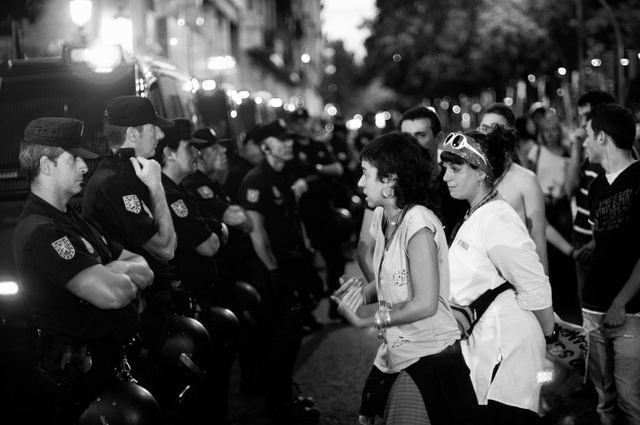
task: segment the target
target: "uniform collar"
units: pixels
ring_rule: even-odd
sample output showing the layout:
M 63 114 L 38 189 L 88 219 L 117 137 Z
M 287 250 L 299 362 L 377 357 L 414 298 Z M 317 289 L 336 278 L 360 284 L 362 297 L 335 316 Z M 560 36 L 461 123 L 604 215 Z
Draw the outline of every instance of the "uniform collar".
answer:
M 32 192 L 28 196 L 28 205 L 33 213 L 49 217 L 56 221 L 72 224 L 72 223 L 68 214 L 72 214 L 76 212 L 68 203 L 66 206 L 66 212 L 61 211 L 37 195 Z M 23 216 L 30 214 L 23 214 Z

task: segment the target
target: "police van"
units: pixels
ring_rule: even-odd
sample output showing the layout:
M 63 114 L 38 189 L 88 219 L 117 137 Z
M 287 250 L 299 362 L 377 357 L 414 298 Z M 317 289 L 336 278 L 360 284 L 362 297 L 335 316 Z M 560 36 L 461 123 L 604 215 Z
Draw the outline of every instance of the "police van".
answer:
M 29 191 L 28 184 L 19 171 L 18 152 L 24 129 L 31 120 L 45 116 L 74 118 L 84 121 L 83 146 L 99 154 L 108 153 L 108 144 L 102 132 L 102 118 L 108 101 L 114 97 L 132 95 L 149 97 L 159 115 L 169 118 L 188 117 L 197 129 L 202 123 L 196 104 L 197 81 L 193 78 L 162 58 L 142 55 L 126 59 L 118 46 L 102 46 L 92 47 L 67 45 L 61 57 L 11 60 L 1 65 L 0 72 L 0 399 L 3 405 L 17 409 L 24 394 L 32 389 L 35 376 L 30 373 L 27 345 L 30 339 L 27 334 L 28 312 L 25 302 L 20 293 L 12 248 L 13 234 Z M 0 409 L 0 424 L 7 413 L 6 409 Z M 88 164 L 90 170 L 95 169 L 97 162 Z M 80 195 L 72 203 L 79 204 Z

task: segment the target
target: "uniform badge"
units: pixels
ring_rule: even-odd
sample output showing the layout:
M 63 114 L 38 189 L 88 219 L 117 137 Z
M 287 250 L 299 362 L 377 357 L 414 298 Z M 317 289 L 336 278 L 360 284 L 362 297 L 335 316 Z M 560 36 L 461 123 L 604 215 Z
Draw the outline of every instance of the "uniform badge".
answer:
M 199 187 L 197 190 L 200 195 L 203 199 L 209 199 L 213 198 L 214 194 L 213 191 L 207 186 L 206 185 Z
M 181 218 L 187 217 L 188 213 L 188 209 L 186 205 L 182 199 L 179 200 L 171 204 L 171 207 L 177 216 Z
M 143 209 L 148 216 L 152 219 L 153 219 L 153 215 L 149 208 L 148 208 L 144 202 L 145 201 L 140 201 Z
M 281 198 L 282 196 L 280 192 L 279 191 L 276 186 L 273 186 L 272 188 L 274 196 L 277 198 Z
M 93 247 L 85 238 L 81 237 L 81 239 L 83 242 L 85 246 L 89 252 L 89 253 L 94 254 L 95 251 Z
M 140 201 L 136 195 L 128 195 L 123 197 L 123 199 L 126 210 L 132 212 L 136 214 L 140 213 L 141 209 Z
M 246 197 L 248 202 L 255 203 L 257 203 L 259 199 L 260 193 L 261 192 L 257 189 L 249 189 L 248 188 Z
M 53 242 L 52 245 L 61 258 L 68 260 L 72 259 L 75 255 L 75 249 L 68 238 L 66 236 Z

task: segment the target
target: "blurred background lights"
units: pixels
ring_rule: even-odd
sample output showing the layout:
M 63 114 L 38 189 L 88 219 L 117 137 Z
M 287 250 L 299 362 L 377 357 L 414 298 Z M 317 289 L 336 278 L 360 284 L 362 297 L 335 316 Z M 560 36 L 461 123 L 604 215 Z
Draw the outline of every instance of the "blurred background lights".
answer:
M 310 62 L 311 58 L 309 54 L 305 53 L 301 55 L 301 62 L 305 63 L 305 64 Z
M 623 59 L 620 59 L 620 64 L 623 66 L 628 66 L 630 62 L 629 59 L 625 58 L 621 58 Z
M 402 59 L 401 55 L 399 54 L 394 54 L 392 58 L 394 62 L 400 62 Z
M 283 106 L 283 102 L 282 99 L 278 98 L 273 98 L 269 100 L 269 105 L 276 108 L 281 107 Z
M 591 65 L 595 67 L 599 67 L 602 63 L 603 62 L 599 59 L 595 58 L 591 60 Z
M 171 46 L 176 46 L 178 43 L 178 39 L 174 37 L 172 38 L 171 38 L 169 42 Z
M 562 67 L 559 67 L 557 70 L 558 74 L 561 76 L 562 76 L 566 75 L 567 71 L 566 68 Z
M 332 104 L 328 104 L 326 108 L 326 112 L 331 116 L 335 116 L 336 115 L 338 111 L 336 106 Z
M 203 80 L 202 85 L 203 90 L 208 91 L 214 90 L 216 87 L 217 86 L 215 81 L 211 79 L 207 79 L 209 80 Z
M 527 79 L 530 83 L 534 83 L 536 80 L 536 79 L 535 75 L 531 74 L 530 73 L 527 77 Z
M 452 108 L 453 113 L 455 114 L 459 114 L 461 111 L 461 109 L 459 105 L 454 105 Z

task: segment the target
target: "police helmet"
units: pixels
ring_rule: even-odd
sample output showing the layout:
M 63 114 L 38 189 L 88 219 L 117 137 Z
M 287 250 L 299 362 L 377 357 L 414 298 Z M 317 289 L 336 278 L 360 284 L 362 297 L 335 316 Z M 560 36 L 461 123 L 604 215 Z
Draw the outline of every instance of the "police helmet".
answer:
M 180 316 L 172 316 L 169 321 L 167 334 L 163 345 L 159 354 L 160 361 L 166 366 L 179 368 L 186 367 L 190 369 L 198 375 L 201 375 L 207 368 L 212 353 L 211 342 L 208 332 L 202 324 L 193 318 Z M 198 369 L 193 369 L 192 362 Z
M 240 309 L 244 311 L 257 312 L 260 308 L 262 302 L 261 297 L 255 287 L 250 284 L 246 282 L 240 281 L 235 281 L 235 293 Z
M 332 230 L 337 237 L 341 242 L 349 241 L 351 239 L 353 228 L 353 220 L 352 215 L 347 209 L 343 208 L 334 208 L 332 212 L 331 219 Z
M 77 425 L 155 425 L 161 423 L 161 412 L 158 404 L 150 392 L 135 383 L 125 382 L 118 382 L 108 387 L 99 397 L 94 400 L 82 414 Z
M 241 332 L 241 325 L 236 315 L 231 310 L 221 307 L 215 306 L 210 308 L 211 314 L 210 318 L 211 322 L 210 328 L 212 341 L 213 340 L 225 343 L 231 343 L 238 339 Z

